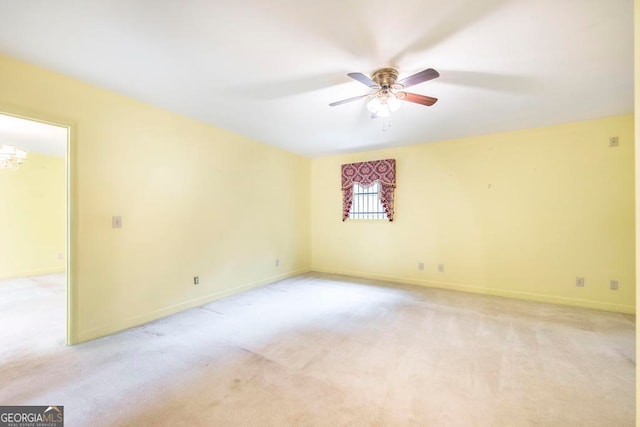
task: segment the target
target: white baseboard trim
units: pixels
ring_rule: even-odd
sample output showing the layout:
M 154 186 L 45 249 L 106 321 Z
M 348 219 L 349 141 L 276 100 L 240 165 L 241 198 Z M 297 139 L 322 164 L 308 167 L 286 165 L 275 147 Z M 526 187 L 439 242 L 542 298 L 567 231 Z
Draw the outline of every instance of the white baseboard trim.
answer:
M 250 282 L 230 289 L 226 289 L 165 307 L 149 312 L 123 319 L 119 319 L 106 325 L 104 325 L 78 332 L 76 339 L 72 339 L 70 343 L 73 345 L 95 339 L 128 329 L 186 310 L 204 305 L 216 300 L 235 294 L 282 280 L 309 272 L 310 268 L 306 267 L 266 278 L 258 281 Z
M 53 267 L 50 268 L 34 270 L 8 273 L 0 275 L 0 280 L 17 278 L 46 275 L 49 274 L 65 273 L 65 267 Z
M 636 306 L 630 305 L 604 302 L 536 293 L 520 291 L 491 288 L 487 287 L 454 283 L 424 280 L 407 277 L 387 275 L 375 273 L 336 269 L 332 268 L 316 266 L 312 266 L 310 271 L 320 273 L 335 274 L 360 278 L 386 281 L 414 285 L 472 293 L 541 302 L 595 309 L 605 311 L 632 314 L 636 314 Z

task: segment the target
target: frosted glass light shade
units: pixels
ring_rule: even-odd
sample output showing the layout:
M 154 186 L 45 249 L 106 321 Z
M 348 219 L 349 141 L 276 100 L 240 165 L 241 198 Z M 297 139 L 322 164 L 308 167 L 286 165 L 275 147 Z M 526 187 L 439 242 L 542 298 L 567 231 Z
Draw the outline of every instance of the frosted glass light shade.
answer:
M 389 106 L 385 103 L 381 103 L 376 113 L 377 116 L 380 117 L 385 117 L 389 116 L 389 111 L 390 113 Z
M 380 105 L 380 99 L 376 96 L 374 96 L 367 104 L 367 108 L 370 112 L 375 113 L 377 112 Z
M 393 112 L 397 111 L 400 107 L 402 103 L 396 96 L 392 95 L 387 99 L 387 103 L 391 112 Z

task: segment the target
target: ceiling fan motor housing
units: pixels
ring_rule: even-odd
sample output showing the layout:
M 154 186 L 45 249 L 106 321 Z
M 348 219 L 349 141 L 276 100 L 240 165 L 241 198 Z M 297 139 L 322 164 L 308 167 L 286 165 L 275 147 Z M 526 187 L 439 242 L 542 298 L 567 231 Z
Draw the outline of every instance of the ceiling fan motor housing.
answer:
M 389 88 L 396 83 L 398 76 L 398 71 L 393 68 L 383 68 L 374 72 L 372 76 L 372 80 L 379 86 L 384 89 L 388 89 Z

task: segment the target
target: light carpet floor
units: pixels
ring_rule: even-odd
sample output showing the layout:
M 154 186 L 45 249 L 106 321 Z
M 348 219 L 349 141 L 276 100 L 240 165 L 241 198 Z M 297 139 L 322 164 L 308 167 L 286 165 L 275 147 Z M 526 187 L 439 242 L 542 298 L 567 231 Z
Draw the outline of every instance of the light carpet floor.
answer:
M 64 277 L 49 276 L 0 282 L 0 322 L 2 329 L 0 356 L 0 405 L 65 405 L 66 426 L 575 426 L 633 426 L 635 413 L 635 349 L 634 316 L 325 275 L 308 274 L 240 294 L 107 337 L 73 347 L 64 346 Z

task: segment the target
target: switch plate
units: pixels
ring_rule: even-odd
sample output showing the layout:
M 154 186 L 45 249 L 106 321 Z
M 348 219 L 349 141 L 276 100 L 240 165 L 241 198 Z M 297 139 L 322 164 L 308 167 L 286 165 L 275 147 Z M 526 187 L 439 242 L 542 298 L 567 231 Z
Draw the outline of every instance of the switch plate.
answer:
M 576 286 L 579 287 L 584 287 L 584 277 L 576 277 Z
M 276 259 L 275 262 L 275 267 L 279 267 L 280 263 L 279 259 Z
M 619 141 L 617 136 L 613 137 L 610 137 L 609 143 L 609 147 L 618 147 L 619 145 Z
M 424 262 L 419 262 L 418 265 L 418 270 L 423 271 L 424 269 Z
M 438 272 L 444 272 L 444 264 L 438 264 Z
M 122 220 L 121 216 L 113 216 L 112 219 L 112 228 L 122 228 Z
M 617 280 L 611 280 L 610 283 L 610 289 L 613 290 L 618 290 L 618 287 L 619 285 Z

